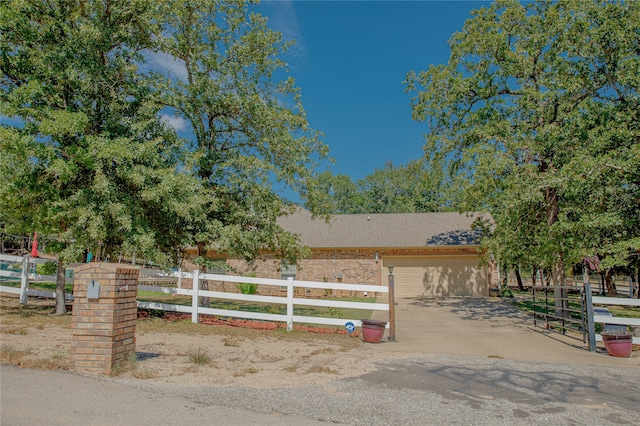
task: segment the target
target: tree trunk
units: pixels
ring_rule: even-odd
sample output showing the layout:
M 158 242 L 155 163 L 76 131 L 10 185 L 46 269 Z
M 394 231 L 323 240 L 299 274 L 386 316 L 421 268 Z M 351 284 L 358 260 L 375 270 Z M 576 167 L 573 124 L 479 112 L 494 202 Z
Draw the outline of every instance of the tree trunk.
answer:
M 65 289 L 66 277 L 66 270 L 59 256 L 57 263 L 56 288 L 55 315 L 61 315 L 66 313 Z
M 535 287 L 536 285 L 536 280 L 537 268 L 536 268 L 532 266 L 532 287 Z
M 609 268 L 604 271 L 604 278 L 607 294 L 607 296 L 612 297 L 616 297 L 617 295 L 617 289 L 615 283 L 613 279 L 614 275 L 613 270 L 612 268 Z
M 198 257 L 206 257 L 206 252 L 204 243 L 200 242 L 197 245 L 197 253 Z M 199 306 L 207 308 L 210 308 L 210 297 L 200 297 Z M 205 278 L 200 285 L 200 290 L 208 291 L 209 289 L 208 282 Z M 203 263 L 200 267 L 202 273 L 206 273 L 207 269 L 206 264 Z
M 561 287 L 566 285 L 566 280 L 564 260 L 562 251 L 559 248 L 554 254 L 555 259 L 551 271 L 551 280 L 555 288 L 554 292 L 555 300 L 555 307 L 556 315 L 563 318 L 569 318 L 567 294 L 567 290 Z M 557 188 L 545 188 L 545 200 L 547 211 L 547 224 L 549 228 L 549 233 L 552 234 L 551 229 L 554 224 L 558 222 L 559 218 L 559 202 Z
M 520 291 L 524 291 L 524 288 L 522 280 L 519 269 L 519 267 L 516 267 L 514 270 L 517 282 L 518 288 Z

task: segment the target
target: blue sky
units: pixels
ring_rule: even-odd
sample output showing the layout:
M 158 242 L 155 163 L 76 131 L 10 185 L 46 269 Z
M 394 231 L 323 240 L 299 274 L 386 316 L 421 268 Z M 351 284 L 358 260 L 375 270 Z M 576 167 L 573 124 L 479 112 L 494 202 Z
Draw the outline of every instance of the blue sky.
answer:
M 410 95 L 405 92 L 404 80 L 409 70 L 426 70 L 430 64 L 446 63 L 449 56 L 448 40 L 454 32 L 461 30 L 466 19 L 470 19 L 470 11 L 491 4 L 487 1 L 263 1 L 256 10 L 269 17 L 269 25 L 282 33 L 287 40 L 295 40 L 296 44 L 283 58 L 288 62 L 291 74 L 302 91 L 302 100 L 311 126 L 325 134 L 323 141 L 331 148 L 331 155 L 337 162 L 329 168 L 336 174 L 346 174 L 356 180 L 367 176 L 390 160 L 396 166 L 421 157 L 426 124 L 411 120 Z

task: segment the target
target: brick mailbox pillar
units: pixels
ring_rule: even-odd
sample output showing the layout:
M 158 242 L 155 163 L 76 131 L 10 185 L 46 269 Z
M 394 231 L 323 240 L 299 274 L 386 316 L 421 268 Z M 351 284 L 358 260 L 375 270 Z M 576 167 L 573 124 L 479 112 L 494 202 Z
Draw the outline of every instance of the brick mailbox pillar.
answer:
M 120 361 L 124 360 L 131 354 L 135 354 L 135 336 L 137 312 L 138 269 L 119 264 L 97 263 L 89 263 L 75 268 L 74 299 L 72 314 L 72 342 L 71 357 L 73 368 L 105 374 L 110 374 L 114 365 Z

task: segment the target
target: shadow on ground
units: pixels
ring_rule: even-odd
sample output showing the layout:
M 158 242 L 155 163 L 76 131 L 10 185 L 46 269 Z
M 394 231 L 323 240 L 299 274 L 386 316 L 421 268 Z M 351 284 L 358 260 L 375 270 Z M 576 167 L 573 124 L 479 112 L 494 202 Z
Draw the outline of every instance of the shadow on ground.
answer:
M 532 318 L 514 306 L 510 300 L 479 297 L 466 297 L 454 298 L 450 297 L 448 298 L 430 298 L 412 299 L 409 303 L 410 305 L 425 308 L 431 308 L 435 307 L 446 308 L 463 320 L 469 320 L 473 321 L 484 320 L 493 320 L 497 318 L 502 318 L 524 320 Z

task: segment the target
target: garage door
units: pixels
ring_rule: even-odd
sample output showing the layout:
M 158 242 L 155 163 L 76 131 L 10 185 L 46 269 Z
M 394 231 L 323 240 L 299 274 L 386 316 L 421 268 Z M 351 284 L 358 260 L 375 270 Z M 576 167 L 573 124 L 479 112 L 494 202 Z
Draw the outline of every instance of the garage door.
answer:
M 486 268 L 479 266 L 479 258 L 475 256 L 431 256 L 427 257 L 384 257 L 385 272 L 389 265 L 394 265 L 395 298 L 418 297 L 433 297 L 456 296 L 483 295 L 488 294 L 488 285 Z M 385 283 L 387 285 L 387 274 L 383 274 Z

